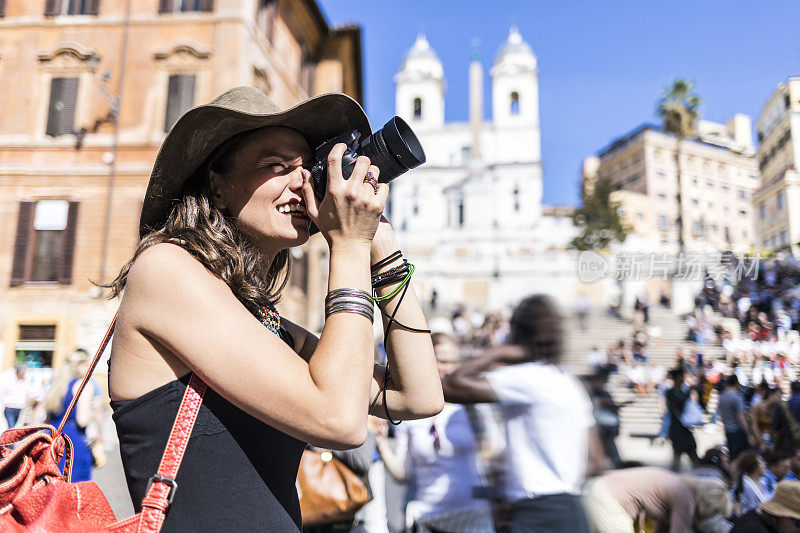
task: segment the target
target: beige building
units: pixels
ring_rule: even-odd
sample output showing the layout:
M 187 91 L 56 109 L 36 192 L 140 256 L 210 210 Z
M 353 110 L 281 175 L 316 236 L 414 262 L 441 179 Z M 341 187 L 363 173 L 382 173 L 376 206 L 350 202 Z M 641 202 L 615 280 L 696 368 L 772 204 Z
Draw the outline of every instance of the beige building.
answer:
M 779 85 L 764 107 L 756 127 L 759 139 L 758 159 L 762 178 L 762 185 L 756 192 L 754 198 L 757 231 L 756 246 L 767 251 L 789 247 L 794 256 L 800 254 L 800 174 L 797 167 L 797 157 L 800 152 L 800 77 L 792 77 Z
M 118 303 L 106 301 L 90 280 L 109 281 L 130 257 L 138 239 L 138 218 L 151 166 L 165 133 L 183 112 L 237 85 L 255 85 L 284 108 L 317 93 L 340 91 L 362 101 L 361 32 L 357 26 L 330 28 L 314 0 L 88 0 L 9 0 L 0 3 L 0 194 L 0 370 L 19 363 L 45 367 L 56 366 L 73 347 L 95 349 Z M 324 240 L 295 251 L 296 267 L 281 312 L 313 329 L 320 324 L 326 265 Z
M 683 201 L 683 235 L 686 246 L 709 244 L 719 249 L 743 253 L 751 249 L 755 239 L 754 216 L 751 205 L 753 192 L 759 186 L 759 171 L 752 142 L 749 117 L 737 115 L 724 125 L 701 120 L 698 125 L 699 138 L 681 140 L 680 153 L 681 185 Z M 583 167 L 584 187 L 591 187 L 592 182 L 601 176 L 610 178 L 616 190 L 611 197 L 620 202 L 623 218 L 633 232 L 662 245 L 672 245 L 678 241 L 676 220 L 678 215 L 676 157 L 678 139 L 653 125 L 644 125 L 615 141 L 595 157 L 586 158 Z

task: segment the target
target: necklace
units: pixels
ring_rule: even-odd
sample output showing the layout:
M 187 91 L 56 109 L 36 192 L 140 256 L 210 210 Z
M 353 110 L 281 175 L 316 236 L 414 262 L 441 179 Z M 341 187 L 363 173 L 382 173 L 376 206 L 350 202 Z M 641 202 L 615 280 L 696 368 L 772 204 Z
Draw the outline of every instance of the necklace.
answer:
M 279 330 L 281 326 L 280 320 L 280 316 L 277 311 L 273 308 L 262 307 L 258 309 L 257 313 L 260 320 L 268 329 L 277 335 L 279 335 Z

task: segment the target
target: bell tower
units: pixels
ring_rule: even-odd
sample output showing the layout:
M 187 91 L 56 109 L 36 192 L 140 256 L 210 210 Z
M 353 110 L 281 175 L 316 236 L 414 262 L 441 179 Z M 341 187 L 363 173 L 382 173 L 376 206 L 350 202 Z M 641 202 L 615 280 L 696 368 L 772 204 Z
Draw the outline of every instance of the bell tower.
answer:
M 396 86 L 396 114 L 406 120 L 413 129 L 423 131 L 429 129 L 441 128 L 444 124 L 444 98 L 445 84 L 442 63 L 423 34 L 419 34 L 412 48 L 407 52 L 399 71 L 394 78 Z

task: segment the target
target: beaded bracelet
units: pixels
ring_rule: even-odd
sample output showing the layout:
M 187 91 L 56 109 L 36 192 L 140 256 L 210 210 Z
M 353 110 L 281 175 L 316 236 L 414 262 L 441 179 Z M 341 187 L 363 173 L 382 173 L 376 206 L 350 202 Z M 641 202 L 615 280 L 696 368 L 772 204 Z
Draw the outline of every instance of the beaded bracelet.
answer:
M 405 277 L 409 269 L 409 264 L 405 259 L 403 264 L 390 270 L 372 277 L 371 282 L 373 289 L 400 281 Z
M 398 258 L 402 257 L 402 253 L 398 250 L 381 260 L 374 264 L 371 268 L 371 272 L 374 273 L 378 271 L 381 268 L 389 264 Z

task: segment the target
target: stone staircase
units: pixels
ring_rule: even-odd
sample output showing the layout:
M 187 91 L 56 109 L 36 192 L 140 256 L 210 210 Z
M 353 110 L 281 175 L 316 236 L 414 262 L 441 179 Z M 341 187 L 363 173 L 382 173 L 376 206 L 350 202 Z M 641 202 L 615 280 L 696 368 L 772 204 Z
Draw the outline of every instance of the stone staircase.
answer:
M 584 374 L 591 371 L 588 361 L 588 353 L 595 344 L 604 350 L 621 338 L 630 343 L 634 327 L 631 321 L 612 317 L 597 309 L 586 319 L 586 331 L 581 331 L 578 321 L 573 317 L 567 319 L 565 341 L 564 363 L 577 375 Z M 608 389 L 618 404 L 630 401 L 632 402 L 621 409 L 621 434 L 628 436 L 656 436 L 661 426 L 657 393 L 645 394 L 636 394 L 632 389 L 628 388 L 624 365 L 620 365 L 620 371 L 609 379 Z M 661 335 L 659 339 L 651 341 L 647 348 L 646 355 L 668 369 L 673 365 L 675 352 L 678 347 L 690 345 L 685 339 L 687 327 L 684 321 L 670 310 L 659 306 L 651 306 L 649 314 L 650 325 L 660 327 Z M 707 359 L 714 359 L 723 353 L 721 347 L 705 346 L 703 352 Z M 716 407 L 716 393 L 712 393 L 708 412 L 713 413 Z

